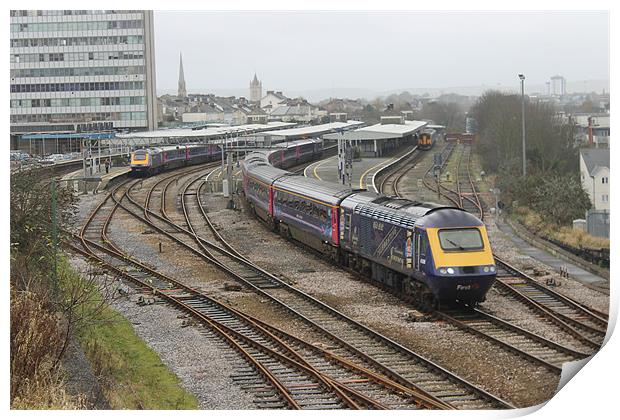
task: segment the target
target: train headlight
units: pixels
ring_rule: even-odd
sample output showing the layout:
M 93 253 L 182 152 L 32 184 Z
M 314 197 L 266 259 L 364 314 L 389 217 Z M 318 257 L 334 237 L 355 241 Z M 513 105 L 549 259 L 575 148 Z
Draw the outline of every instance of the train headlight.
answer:
M 444 268 L 440 268 L 439 270 L 440 274 L 444 274 L 444 276 L 447 272 L 448 271 Z
M 484 272 L 487 273 L 491 270 L 490 269 L 488 266 L 485 266 L 483 269 Z
M 491 265 L 490 270 L 492 273 L 496 272 L 496 268 L 495 266 L 492 266 Z
M 454 268 L 450 267 L 446 269 L 447 273 L 452 275 L 456 273 L 455 272 Z

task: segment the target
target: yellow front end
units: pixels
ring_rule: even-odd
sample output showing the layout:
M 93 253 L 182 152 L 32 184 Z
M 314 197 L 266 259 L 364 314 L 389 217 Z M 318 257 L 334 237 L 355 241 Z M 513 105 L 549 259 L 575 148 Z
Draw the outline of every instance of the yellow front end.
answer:
M 131 166 L 148 166 L 149 164 L 149 157 L 148 152 L 138 156 L 135 152 L 131 154 Z
M 453 251 L 446 251 L 440 246 L 439 233 L 440 228 L 428 228 L 426 229 L 429 242 L 435 265 L 435 270 L 448 267 L 490 266 L 495 264 L 485 225 L 475 227 L 464 227 L 459 229 L 466 229 L 470 228 L 479 230 L 483 244 L 483 248 L 479 250 Z M 450 229 L 441 229 L 445 231 Z

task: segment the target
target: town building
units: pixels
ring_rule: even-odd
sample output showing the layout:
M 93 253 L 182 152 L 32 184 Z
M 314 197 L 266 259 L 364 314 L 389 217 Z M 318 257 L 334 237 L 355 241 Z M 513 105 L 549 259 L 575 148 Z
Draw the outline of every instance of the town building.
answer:
M 585 148 L 580 150 L 580 173 L 582 186 L 590 198 L 594 210 L 609 210 L 610 206 L 609 197 L 610 189 L 609 185 L 610 179 L 610 156 L 609 149 L 603 149 Z
M 589 196 L 593 207 L 587 211 L 585 216 L 587 231 L 590 235 L 609 238 L 610 218 L 610 160 L 609 149 L 593 148 L 580 149 L 580 171 L 582 186 Z
M 260 107 L 268 113 L 269 113 L 279 105 L 283 104 L 289 99 L 283 95 L 281 91 L 267 91 L 266 95 L 260 99 Z
M 31 153 L 44 154 L 78 149 L 82 133 L 99 133 L 103 131 L 151 130 L 157 128 L 157 100 L 155 92 L 155 73 L 153 19 L 153 11 L 131 10 L 10 10 L 10 113 L 11 149 L 20 148 Z M 57 141 L 48 143 L 44 150 L 46 136 L 52 137 Z
M 332 98 L 327 101 L 324 101 L 318 104 L 329 113 L 345 113 L 348 115 L 353 116 L 353 119 L 357 119 L 361 117 L 361 112 L 364 107 L 360 100 L 355 100 L 344 98 Z
M 562 96 L 566 95 L 566 81 L 564 77 L 559 75 L 555 75 L 550 78 L 550 94 L 558 96 Z
M 253 80 L 250 83 L 250 101 L 255 102 L 257 102 L 261 100 L 262 96 L 262 82 L 259 81 L 255 72 Z
M 296 99 L 288 99 L 269 111 L 267 111 L 269 115 L 269 120 L 273 121 L 296 122 L 308 124 L 311 123 L 319 123 L 324 122 L 323 119 L 328 119 L 328 112 L 315 105 L 311 104 L 306 100 L 302 98 L 298 98 Z
M 601 148 L 609 147 L 610 129 L 610 114 L 573 114 L 568 116 L 568 120 L 570 124 L 574 124 L 575 128 L 575 138 L 579 143 L 593 147 Z

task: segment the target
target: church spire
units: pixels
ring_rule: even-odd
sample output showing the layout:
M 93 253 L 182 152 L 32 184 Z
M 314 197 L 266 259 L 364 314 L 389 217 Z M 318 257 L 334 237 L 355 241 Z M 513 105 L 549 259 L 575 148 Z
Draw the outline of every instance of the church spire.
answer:
M 180 53 L 180 66 L 179 70 L 178 91 L 178 97 L 182 97 L 183 98 L 187 97 L 186 85 L 184 77 L 183 63 L 182 58 L 182 53 Z

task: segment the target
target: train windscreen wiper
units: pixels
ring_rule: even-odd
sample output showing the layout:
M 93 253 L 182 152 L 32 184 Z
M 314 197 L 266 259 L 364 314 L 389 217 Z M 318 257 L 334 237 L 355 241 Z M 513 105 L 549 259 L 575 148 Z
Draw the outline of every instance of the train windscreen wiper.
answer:
M 451 240 L 447 238 L 445 238 L 446 241 L 450 243 L 456 247 L 461 250 L 465 250 L 465 248 Z

